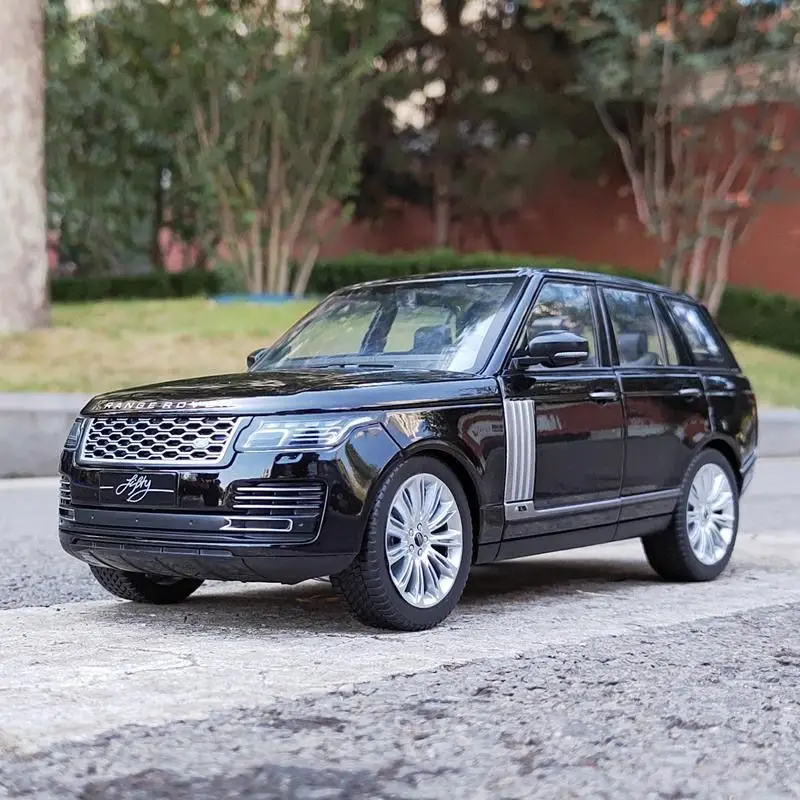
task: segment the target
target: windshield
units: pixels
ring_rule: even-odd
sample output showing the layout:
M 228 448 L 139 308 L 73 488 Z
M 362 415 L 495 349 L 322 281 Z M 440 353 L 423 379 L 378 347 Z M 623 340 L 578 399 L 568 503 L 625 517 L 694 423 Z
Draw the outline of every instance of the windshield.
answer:
M 338 293 L 330 297 L 293 328 L 254 364 L 253 371 L 314 367 L 351 367 L 419 369 L 474 373 L 482 368 L 496 342 L 522 282 L 517 278 L 499 278 L 491 280 L 456 279 L 370 286 Z

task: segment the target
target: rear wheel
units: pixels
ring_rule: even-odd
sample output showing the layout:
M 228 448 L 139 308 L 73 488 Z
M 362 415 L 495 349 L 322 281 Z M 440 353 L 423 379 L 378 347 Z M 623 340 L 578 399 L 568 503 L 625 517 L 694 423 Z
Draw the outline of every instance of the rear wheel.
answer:
M 718 451 L 709 449 L 700 452 L 691 464 L 682 483 L 680 494 L 671 524 L 665 532 L 643 538 L 642 542 L 649 564 L 663 579 L 674 581 L 711 581 L 723 572 L 732 555 L 738 530 L 739 514 L 739 498 L 738 485 L 733 471 L 727 459 Z
M 342 594 L 354 615 L 361 621 L 374 627 L 408 631 L 424 630 L 440 623 L 452 612 L 463 591 L 472 559 L 472 528 L 468 502 L 461 484 L 450 469 L 434 458 L 418 456 L 396 467 L 383 480 L 375 498 L 360 554 L 347 569 L 331 578 L 334 587 Z
M 135 602 L 161 605 L 179 603 L 186 599 L 203 584 L 203 580 L 151 575 L 124 571 L 91 565 L 90 570 L 102 587 L 115 596 Z

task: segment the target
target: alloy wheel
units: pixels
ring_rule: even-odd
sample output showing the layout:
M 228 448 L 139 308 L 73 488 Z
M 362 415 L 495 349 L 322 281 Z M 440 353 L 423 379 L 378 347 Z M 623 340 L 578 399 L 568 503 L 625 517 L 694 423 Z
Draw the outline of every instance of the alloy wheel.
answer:
M 392 582 L 404 600 L 416 608 L 429 608 L 438 604 L 451 591 L 459 572 L 463 554 L 463 526 L 460 512 L 453 493 L 444 481 L 431 474 L 425 473 L 412 476 L 399 487 L 390 506 L 385 534 L 385 550 Z
M 686 521 L 690 545 L 695 556 L 702 564 L 709 565 L 716 564 L 724 558 L 732 542 L 735 522 L 735 507 L 734 492 L 727 474 L 718 464 L 707 463 L 700 468 L 694 477 L 689 493 Z

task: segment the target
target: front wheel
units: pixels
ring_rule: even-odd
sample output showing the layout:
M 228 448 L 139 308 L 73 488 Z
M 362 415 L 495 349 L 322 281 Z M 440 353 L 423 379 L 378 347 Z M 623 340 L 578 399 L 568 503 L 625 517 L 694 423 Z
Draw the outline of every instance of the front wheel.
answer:
M 102 587 L 115 596 L 135 602 L 162 605 L 179 603 L 186 599 L 202 585 L 203 581 L 194 579 L 149 575 L 90 565 L 90 569 L 95 578 Z
M 375 498 L 360 554 L 347 569 L 331 578 L 334 587 L 341 593 L 354 615 L 362 622 L 373 627 L 406 631 L 418 631 L 436 626 L 452 612 L 464 589 L 472 558 L 472 527 L 468 502 L 460 482 L 448 467 L 432 457 L 415 457 L 396 467 L 384 477 Z
M 646 556 L 651 566 L 662 578 L 672 581 L 707 581 L 715 579 L 723 572 L 732 555 L 738 530 L 739 514 L 739 494 L 737 480 L 727 459 L 716 450 L 709 449 L 700 452 L 690 465 L 682 484 L 678 501 L 670 526 L 665 532 L 642 538 Z

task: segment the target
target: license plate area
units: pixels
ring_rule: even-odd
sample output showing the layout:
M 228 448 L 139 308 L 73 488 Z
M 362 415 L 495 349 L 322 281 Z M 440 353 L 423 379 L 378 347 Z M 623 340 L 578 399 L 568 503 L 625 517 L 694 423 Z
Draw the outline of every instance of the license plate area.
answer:
M 109 471 L 101 471 L 99 478 L 99 501 L 101 506 L 136 507 L 174 507 L 177 503 L 177 473 L 171 472 Z

